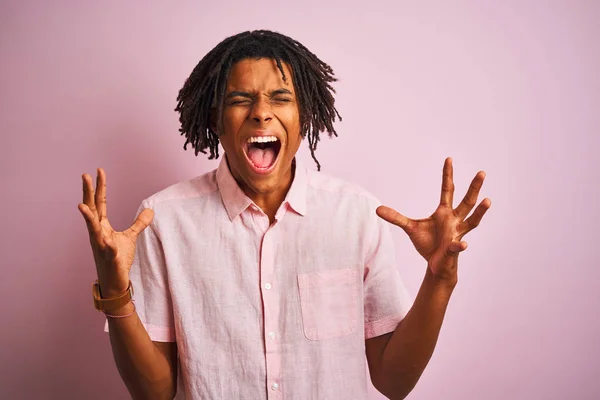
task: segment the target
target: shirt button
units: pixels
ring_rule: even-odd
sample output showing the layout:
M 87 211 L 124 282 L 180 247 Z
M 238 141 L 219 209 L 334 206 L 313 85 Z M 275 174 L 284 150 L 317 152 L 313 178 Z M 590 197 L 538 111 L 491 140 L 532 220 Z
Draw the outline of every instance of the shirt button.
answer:
M 273 391 L 274 390 L 277 390 L 279 386 L 277 383 L 273 383 L 271 387 Z
M 270 283 L 266 283 L 264 286 L 265 289 L 267 290 L 271 289 L 271 285 Z
M 271 332 L 267 335 L 272 339 L 276 338 L 275 337 L 275 333 L 274 332 Z

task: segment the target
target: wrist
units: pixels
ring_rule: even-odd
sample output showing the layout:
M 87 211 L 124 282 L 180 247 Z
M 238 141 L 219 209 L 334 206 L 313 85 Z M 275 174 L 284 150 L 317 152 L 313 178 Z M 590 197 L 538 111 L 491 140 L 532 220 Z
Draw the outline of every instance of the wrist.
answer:
M 436 276 L 428 266 L 424 280 L 436 290 L 446 294 L 449 296 L 451 295 L 458 282 L 458 278 L 457 274 L 442 276 Z
M 110 299 L 120 297 L 124 295 L 128 291 L 129 283 L 122 285 L 112 285 L 104 283 L 103 284 L 100 280 L 98 284 L 99 285 L 100 297 L 103 299 Z
M 131 301 L 126 304 L 118 308 L 114 309 L 108 309 L 104 311 L 104 313 L 109 315 L 118 317 L 132 314 L 135 309 L 135 307 L 133 301 Z
M 119 294 L 120 291 L 114 290 L 110 290 L 108 294 L 102 293 L 99 282 L 95 281 L 92 285 L 92 291 L 95 308 L 100 311 L 109 312 L 123 308 L 125 306 L 133 300 L 133 288 L 130 281 L 126 291 Z

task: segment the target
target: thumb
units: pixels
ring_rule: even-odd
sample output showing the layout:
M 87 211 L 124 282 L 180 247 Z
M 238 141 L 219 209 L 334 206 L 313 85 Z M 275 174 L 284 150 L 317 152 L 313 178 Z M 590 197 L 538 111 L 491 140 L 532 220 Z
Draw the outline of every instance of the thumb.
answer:
M 377 215 L 384 220 L 401 228 L 408 234 L 408 228 L 410 221 L 410 219 L 391 208 L 386 206 L 379 206 L 376 210 Z
M 463 241 L 453 241 L 448 247 L 448 251 L 449 255 L 456 255 L 461 252 L 465 250 L 468 246 L 467 242 Z
M 154 212 L 151 208 L 146 208 L 139 214 L 137 218 L 129 229 L 133 234 L 136 238 L 152 221 L 154 216 Z

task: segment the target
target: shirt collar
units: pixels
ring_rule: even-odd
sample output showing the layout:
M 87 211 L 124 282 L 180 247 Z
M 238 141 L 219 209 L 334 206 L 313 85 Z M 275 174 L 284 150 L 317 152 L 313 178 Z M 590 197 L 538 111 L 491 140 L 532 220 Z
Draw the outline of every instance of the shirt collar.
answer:
M 230 172 L 225 154 L 221 160 L 216 172 L 216 179 L 223 203 L 231 221 L 252 204 L 253 202 L 243 191 L 239 186 Z M 294 158 L 295 168 L 294 178 L 283 204 L 287 204 L 297 213 L 303 216 L 306 214 L 307 170 Z
M 307 169 L 295 158 L 294 159 L 295 169 L 293 181 L 285 199 L 283 203 L 287 202 L 292 209 L 297 213 L 303 216 L 306 215 L 307 206 L 306 202 L 308 183 Z

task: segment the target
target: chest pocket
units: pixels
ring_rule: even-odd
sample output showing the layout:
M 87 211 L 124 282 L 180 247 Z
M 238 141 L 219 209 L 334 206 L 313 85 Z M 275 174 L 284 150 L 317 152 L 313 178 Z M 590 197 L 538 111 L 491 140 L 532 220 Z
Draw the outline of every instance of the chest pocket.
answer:
M 321 340 L 349 335 L 356 330 L 358 321 L 358 287 L 357 278 L 358 270 L 354 268 L 342 269 L 301 274 L 297 275 L 299 290 L 303 327 L 306 338 L 310 340 Z

